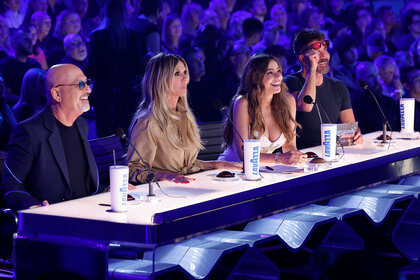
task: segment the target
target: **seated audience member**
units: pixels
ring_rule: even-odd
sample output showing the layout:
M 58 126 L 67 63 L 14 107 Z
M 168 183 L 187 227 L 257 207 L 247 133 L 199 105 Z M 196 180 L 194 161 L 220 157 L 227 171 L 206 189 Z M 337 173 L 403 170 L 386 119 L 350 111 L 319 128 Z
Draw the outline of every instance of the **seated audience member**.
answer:
M 403 16 L 402 24 L 403 28 L 404 35 L 403 35 L 399 38 L 397 46 L 399 50 L 409 50 L 409 49 L 411 45 L 416 39 L 420 38 L 420 11 L 414 10 L 408 10 Z
M 264 50 L 269 47 L 272 46 L 276 45 L 278 43 L 279 35 L 279 28 L 276 22 L 274 21 L 265 21 L 263 25 L 263 29 L 261 41 L 254 45 L 252 48 L 253 53 L 263 53 Z
M 259 20 L 260 22 L 264 22 L 266 14 L 267 14 L 267 8 L 266 4 L 264 0 L 251 0 L 247 2 L 249 3 L 248 7 L 248 11 L 252 14 L 253 14 L 255 18 Z
M 38 46 L 37 41 L 38 43 L 38 38 L 36 26 L 31 24 L 29 24 L 23 27 L 23 28 L 27 30 L 28 30 L 32 43 L 32 48 L 33 52 L 32 53 L 29 57 L 35 59 L 41 66 L 42 70 L 46 70 L 49 68 L 48 67 L 45 54 L 43 50 Z
M 384 40 L 384 44 L 386 45 L 388 52 L 392 54 L 396 52 L 397 48 L 391 40 L 387 36 L 387 30 L 385 26 L 385 24 L 381 19 L 375 18 L 369 23 L 367 30 L 367 33 L 370 35 L 374 33 L 379 33 L 382 37 Z
M 344 8 L 344 0 L 328 0 L 328 8 L 324 17 L 332 19 L 335 23 L 340 22 L 344 22 L 345 20 L 345 16 L 343 6 Z
M 10 29 L 18 29 L 22 23 L 25 15 L 21 12 L 21 1 L 11 0 L 3 0 L 2 3 L 4 11 L 3 14 Z
M 221 30 L 226 30 L 229 20 L 230 16 L 230 12 L 227 4 L 225 0 L 211 0 L 209 3 L 209 9 L 213 10 L 216 14 L 219 20 Z
M 220 22 L 219 18 L 217 14 L 214 10 L 210 9 L 206 9 L 201 13 L 200 20 L 200 24 L 202 27 L 203 28 L 207 26 L 207 25 L 211 25 L 219 29 L 220 29 Z
M 197 155 L 202 146 L 198 128 L 193 115 L 187 103 L 187 87 L 189 80 L 188 68 L 183 58 L 173 54 L 160 53 L 152 58 L 148 63 L 143 81 L 143 99 L 132 121 L 130 132 L 130 139 L 141 153 L 146 163 L 155 174 L 157 180 L 166 180 L 178 183 L 189 183 L 192 179 L 184 176 L 202 170 L 217 169 L 240 169 L 241 165 L 219 161 L 203 161 L 197 160 Z M 142 183 L 147 181 L 148 171 L 132 148 L 130 147 L 127 154 L 127 160 L 130 171 L 130 180 Z
M 412 69 L 402 75 L 402 81 L 407 94 L 407 97 L 415 98 L 415 122 L 414 127 L 415 131 L 420 131 L 420 70 L 418 69 Z
M 163 23 L 163 27 L 161 44 L 161 48 L 163 52 L 179 54 L 180 49 L 179 48 L 179 41 L 182 34 L 182 26 L 181 22 L 179 18 L 176 14 L 168 14 L 165 19 Z
M 198 4 L 193 2 L 192 3 L 186 4 L 182 10 L 181 19 L 183 32 L 179 44 L 179 48 L 182 49 L 187 48 L 192 46 L 192 43 L 197 36 L 197 32 L 199 28 L 200 24 L 200 16 L 202 11 L 202 7 Z
M 358 55 L 357 44 L 354 40 L 350 35 L 343 35 L 338 37 L 334 41 L 334 47 L 338 53 L 341 63 L 338 70 L 335 74 L 335 78 L 343 82 L 347 87 L 351 93 L 359 89 L 359 85 L 354 82 L 354 71 L 356 66 L 358 62 Z
M 411 70 L 413 67 L 414 69 L 415 63 L 413 53 L 410 51 L 397 51 L 393 56 L 399 69 L 400 73 Z
M 183 50 L 182 55 L 186 62 L 188 67 L 190 80 L 188 84 L 188 102 L 193 113 L 198 122 L 205 122 L 222 121 L 223 116 L 219 109 L 214 105 L 222 99 L 222 97 L 219 85 L 215 85 L 214 79 L 210 78 L 210 80 L 206 75 L 204 60 L 205 62 L 205 57 L 200 48 L 195 47 L 193 48 L 188 48 Z
M 323 75 L 329 73 L 329 65 L 330 55 L 328 51 L 329 42 L 325 40 L 325 35 L 319 31 L 315 30 L 301 30 L 295 34 L 293 41 L 293 50 L 299 61 L 301 66 L 301 71 L 297 73 L 285 76 L 284 81 L 292 94 L 295 96 L 297 109 L 296 120 L 302 127 L 300 137 L 297 138 L 297 147 L 300 149 L 320 145 L 321 141 L 320 121 L 316 107 L 312 104 L 306 104 L 304 101 L 304 96 L 309 95 L 323 110 L 320 109 L 323 123 L 350 123 L 355 122 L 354 116 L 347 87 L 340 81 Z M 363 139 L 360 130 L 354 136 L 354 140 L 356 144 L 362 143 Z
M 14 130 L 8 146 L 9 150 L 5 162 L 5 169 L 0 187 L 0 195 L 6 202 L 6 206 L 16 211 L 23 209 L 36 207 L 82 197 L 98 192 L 98 178 L 96 165 L 87 139 L 88 127 L 86 121 L 79 116 L 84 112 L 88 111 L 90 107 L 88 99 L 90 92 L 90 82 L 79 68 L 70 64 L 52 66 L 47 73 L 47 94 L 48 106 L 42 111 L 33 117 L 19 124 Z
M 22 79 L 27 70 L 34 68 L 41 68 L 40 64 L 35 60 L 29 57 L 32 53 L 32 42 L 29 36 L 29 32 L 22 29 L 18 29 L 12 33 L 11 40 L 12 38 L 12 46 L 14 50 L 14 56 L 5 58 L 4 60 L 0 61 L 0 72 L 4 79 L 5 85 L 9 90 L 7 91 L 6 98 L 9 105 L 12 106 L 18 101 L 21 88 Z
M 262 32 L 263 30 L 263 23 L 262 23 L 258 20 L 254 18 L 248 18 L 244 20 L 242 27 L 243 33 L 243 37 L 235 42 L 236 43 L 242 43 L 250 47 L 254 46 L 256 44 L 260 41 Z
M 388 49 L 386 45 L 385 41 L 382 35 L 379 33 L 374 32 L 367 37 L 366 48 L 366 54 L 365 54 L 360 57 L 360 61 L 368 61 L 372 62 L 377 58 L 382 55 L 388 53 Z
M 243 34 L 242 26 L 245 19 L 253 17 L 252 16 L 252 14 L 246 11 L 240 10 L 235 12 L 231 15 L 231 17 L 229 22 L 228 35 L 229 39 L 234 41 L 238 40 L 242 38 Z
M 87 48 L 81 36 L 77 34 L 68 34 L 63 41 L 64 48 L 66 55 L 60 62 L 66 64 L 73 64 L 77 66 L 83 70 L 86 68 L 87 62 Z
M 50 16 L 46 13 L 39 11 L 37 11 L 32 15 L 31 20 L 31 24 L 35 26 L 37 34 L 37 41 L 36 46 L 37 50 L 41 49 L 45 57 L 45 64 L 47 65 L 42 65 L 42 67 L 46 66 L 48 69 L 48 63 L 46 60 L 45 50 L 50 48 L 50 40 L 48 36 L 50 32 L 52 23 L 51 20 Z
M 23 24 L 28 24 L 31 22 L 31 18 L 34 13 L 38 11 L 41 11 L 47 13 L 48 9 L 48 2 L 45 0 L 28 0 L 27 3 L 26 11 L 25 12 L 25 16 L 23 20 Z
M 36 68 L 32 68 L 26 72 L 22 81 L 22 85 L 21 89 L 20 98 L 18 102 L 13 106 L 13 111 L 15 115 L 18 122 L 25 120 L 39 112 L 44 108 L 47 102 L 45 95 L 46 90 L 45 85 L 45 73 L 42 69 Z
M 399 100 L 404 94 L 404 90 L 400 78 L 400 73 L 395 61 L 394 58 L 386 55 L 383 55 L 375 59 L 374 64 L 378 70 L 381 81 L 382 89 L 383 89 L 382 94 L 394 98 L 394 100 Z
M 264 51 L 264 53 L 267 54 L 275 56 L 280 65 L 282 69 L 282 73 L 286 73 L 285 72 L 288 67 L 288 51 L 281 45 L 277 45 L 279 44 L 268 47 Z
M 48 36 L 45 43 L 43 45 L 45 53 L 47 57 L 48 65 L 52 66 L 53 65 L 58 64 L 65 55 L 64 47 L 63 42 L 64 37 L 69 34 L 76 34 L 80 33 L 82 25 L 81 20 L 78 14 L 69 10 L 63 10 L 58 16 L 54 31 L 53 36 Z
M 0 93 L 1 91 L 0 98 L 0 155 L 4 157 L 4 151 L 7 151 L 7 145 L 13 130 L 17 126 L 17 121 L 13 112 L 9 105 L 6 103 L 5 94 L 5 88 L 2 81 L 0 79 Z
M 156 25 L 159 17 L 159 13 L 160 7 L 159 1 L 141 1 L 141 14 L 137 17 L 133 19 L 130 23 L 131 28 L 137 33 L 138 45 L 141 57 L 145 57 L 146 61 L 151 57 L 159 53 L 160 49 L 160 35 L 158 29 Z
M 4 17 L 0 15 L 0 60 L 2 60 L 8 56 L 13 56 L 13 49 L 11 46 L 9 32 L 6 21 Z
M 375 96 L 393 130 L 397 132 L 400 128 L 399 106 L 398 102 L 389 97 L 382 94 L 382 87 L 380 81 L 378 72 L 375 66 L 372 62 L 360 62 L 355 69 L 356 83 L 359 85 L 362 81 L 366 83 Z M 360 88 L 354 95 L 352 103 L 355 116 L 358 121 L 359 128 L 361 129 L 362 133 L 368 133 L 376 131 L 382 131 L 383 125 L 383 116 L 374 99 L 369 91 Z
M 390 47 L 390 43 L 391 45 L 396 48 L 395 44 L 401 36 L 402 35 L 401 24 L 401 23 L 396 21 L 396 16 L 393 7 L 389 5 L 383 5 L 376 9 L 375 13 L 375 17 L 379 20 L 383 22 L 386 35 L 385 37 L 387 44 L 388 48 L 393 52 L 397 51 L 395 50 Z
M 251 57 L 245 68 L 241 79 L 241 83 L 237 94 L 232 100 L 231 106 L 229 114 L 242 139 L 260 139 L 261 143 L 261 152 L 260 159 L 261 163 L 272 164 L 277 164 L 294 165 L 302 163 L 306 156 L 296 149 L 296 130 L 297 124 L 295 120 L 296 106 L 293 96 L 288 93 L 284 83 L 282 81 L 282 71 L 279 64 L 274 56 L 263 54 L 258 54 Z M 226 150 L 219 157 L 219 159 L 237 162 L 243 160 L 242 141 L 237 133 L 235 132 L 229 119 L 227 119 L 224 133 L 225 137 Z M 274 154 L 272 153 L 281 146 L 283 153 L 278 152 Z
M 281 4 L 276 4 L 271 8 L 270 13 L 270 18 L 278 24 L 279 28 L 279 35 L 278 44 L 282 46 L 288 50 L 290 49 L 290 44 L 291 32 L 287 23 L 288 19 L 288 16 L 286 11 L 283 5 Z
M 222 93 L 220 99 L 224 106 L 228 107 L 232 99 L 235 95 L 240 84 L 241 77 L 246 65 L 249 60 L 250 56 L 250 51 L 248 47 L 244 44 L 240 43 L 236 43 L 229 49 L 227 55 L 227 59 L 223 67 L 221 75 L 221 88 L 219 89 Z

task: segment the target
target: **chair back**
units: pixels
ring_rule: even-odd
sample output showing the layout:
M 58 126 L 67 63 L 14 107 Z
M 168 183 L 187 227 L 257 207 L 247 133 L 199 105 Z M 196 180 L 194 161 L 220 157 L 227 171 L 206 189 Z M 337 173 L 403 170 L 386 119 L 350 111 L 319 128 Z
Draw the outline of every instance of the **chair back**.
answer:
M 115 151 L 115 159 L 117 165 L 126 165 L 125 154 L 119 137 L 115 135 L 89 140 L 89 142 L 96 164 L 98 169 L 99 179 L 100 185 L 104 187 L 109 185 L 109 166 L 113 165 L 114 163 L 113 151 Z
M 205 150 L 200 151 L 197 158 L 201 160 L 216 160 L 221 153 L 223 152 L 222 147 L 223 142 L 224 144 L 224 139 L 223 135 L 224 131 L 224 124 L 223 120 L 218 122 L 213 122 L 201 123 L 198 125 L 200 130 L 200 134 Z

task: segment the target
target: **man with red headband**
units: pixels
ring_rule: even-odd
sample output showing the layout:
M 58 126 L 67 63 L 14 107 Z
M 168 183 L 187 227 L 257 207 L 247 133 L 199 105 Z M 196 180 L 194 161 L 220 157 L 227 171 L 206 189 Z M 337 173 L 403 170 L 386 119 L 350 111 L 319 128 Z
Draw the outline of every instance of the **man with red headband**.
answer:
M 356 121 L 352 109 L 348 90 L 345 85 L 340 81 L 323 75 L 329 73 L 329 65 L 330 55 L 328 51 L 329 41 L 325 39 L 325 35 L 318 30 L 310 29 L 299 31 L 295 34 L 293 41 L 293 49 L 301 65 L 301 71 L 284 77 L 284 81 L 287 85 L 290 92 L 296 97 L 297 109 L 296 120 L 302 127 L 301 131 L 298 131 L 297 146 L 300 149 L 320 145 L 321 141 L 320 120 L 316 109 L 313 104 L 308 104 L 304 102 L 304 97 L 308 95 L 314 101 L 319 104 L 322 123 L 351 123 Z M 359 144 L 364 142 L 359 129 L 354 136 L 354 143 Z

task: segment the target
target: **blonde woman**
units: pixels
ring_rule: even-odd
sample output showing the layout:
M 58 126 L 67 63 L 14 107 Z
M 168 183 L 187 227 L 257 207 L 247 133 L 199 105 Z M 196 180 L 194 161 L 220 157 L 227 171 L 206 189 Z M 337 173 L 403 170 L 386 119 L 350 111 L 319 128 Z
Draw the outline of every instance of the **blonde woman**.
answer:
M 187 87 L 189 80 L 187 64 L 183 58 L 174 54 L 160 53 L 152 58 L 148 63 L 143 80 L 143 99 L 133 119 L 130 129 L 130 139 L 141 153 L 145 161 L 154 173 L 158 180 L 166 180 L 178 183 L 188 183 L 194 179 L 185 177 L 185 175 L 203 170 L 216 169 L 240 169 L 242 165 L 220 161 L 203 161 L 197 160 L 198 153 L 202 146 L 198 128 L 194 117 L 187 103 Z M 142 183 L 147 181 L 147 171 L 135 152 L 130 147 L 127 156 L 128 165 L 130 169 L 130 180 Z
M 288 93 L 285 85 L 282 81 L 282 71 L 279 63 L 275 57 L 267 54 L 253 55 L 245 67 L 237 94 L 233 98 L 230 111 L 230 118 L 234 123 L 239 133 L 243 139 L 261 139 L 261 153 L 260 157 L 261 163 L 273 164 L 296 165 L 302 163 L 307 156 L 296 149 L 296 131 L 297 123 L 295 120 L 296 106 L 294 97 Z M 234 131 L 231 122 L 227 120 L 225 128 L 225 142 L 227 147 L 224 153 L 218 159 L 237 162 L 243 160 L 242 142 L 238 135 Z M 278 152 L 274 154 L 272 153 L 281 146 L 283 153 Z

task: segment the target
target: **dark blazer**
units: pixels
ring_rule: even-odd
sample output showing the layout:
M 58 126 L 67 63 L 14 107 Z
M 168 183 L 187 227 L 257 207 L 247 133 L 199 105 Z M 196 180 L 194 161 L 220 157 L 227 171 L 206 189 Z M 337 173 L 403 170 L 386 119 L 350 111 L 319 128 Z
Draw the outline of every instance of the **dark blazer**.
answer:
M 70 200 L 72 196 L 67 165 L 63 148 L 60 133 L 51 109 L 48 105 L 44 110 L 19 124 L 13 132 L 9 144 L 7 157 L 5 163 L 5 167 L 0 187 L 0 196 L 6 200 L 6 205 L 14 210 L 25 209 L 33 205 L 40 204 L 42 200 L 47 200 L 50 204 L 66 200 Z M 86 121 L 82 117 L 78 117 L 75 122 L 81 136 L 86 156 L 87 163 L 89 167 L 89 188 L 88 193 L 93 194 L 99 192 L 99 183 L 97 169 L 88 141 L 88 126 Z

